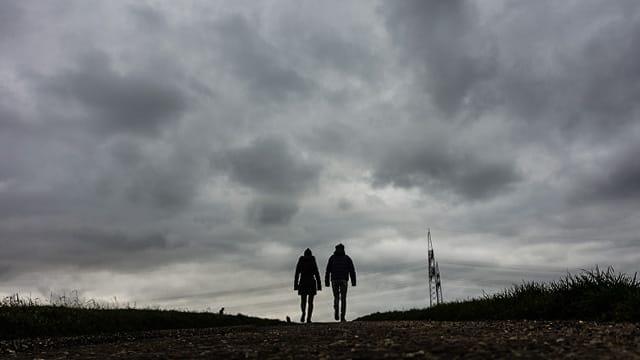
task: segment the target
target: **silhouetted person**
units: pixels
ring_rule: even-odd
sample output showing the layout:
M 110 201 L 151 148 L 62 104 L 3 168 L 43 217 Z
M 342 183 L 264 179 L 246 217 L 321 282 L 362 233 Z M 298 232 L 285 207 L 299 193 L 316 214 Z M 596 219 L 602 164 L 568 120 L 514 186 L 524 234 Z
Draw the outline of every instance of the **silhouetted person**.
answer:
M 344 245 L 338 244 L 335 248 L 334 254 L 329 258 L 325 274 L 325 286 L 328 287 L 330 282 L 332 287 L 334 299 L 334 316 L 335 320 L 345 321 L 346 307 L 346 300 L 348 281 L 350 278 L 352 286 L 356 287 L 356 272 L 351 258 L 345 254 Z M 340 318 L 338 314 L 339 304 L 340 304 Z
M 300 322 L 305 322 L 305 312 L 307 313 L 306 322 L 310 324 L 313 310 L 313 300 L 317 290 L 321 291 L 321 279 L 315 258 L 312 254 L 311 250 L 307 248 L 304 252 L 304 255 L 299 258 L 296 268 L 294 280 L 294 290 L 297 290 L 299 295 L 301 296 L 301 309 L 302 313 Z M 308 309 L 307 306 L 307 299 L 308 301 Z

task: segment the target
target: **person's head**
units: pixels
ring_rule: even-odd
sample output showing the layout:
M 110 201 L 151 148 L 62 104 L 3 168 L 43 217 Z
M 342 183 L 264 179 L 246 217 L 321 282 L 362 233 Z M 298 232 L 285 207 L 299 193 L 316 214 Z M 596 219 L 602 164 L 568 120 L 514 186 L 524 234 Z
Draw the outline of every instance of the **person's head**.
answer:
M 304 256 L 312 256 L 312 252 L 308 247 L 304 252 Z
M 338 254 L 345 254 L 344 245 L 340 243 L 341 244 L 336 245 L 335 248 L 335 253 Z

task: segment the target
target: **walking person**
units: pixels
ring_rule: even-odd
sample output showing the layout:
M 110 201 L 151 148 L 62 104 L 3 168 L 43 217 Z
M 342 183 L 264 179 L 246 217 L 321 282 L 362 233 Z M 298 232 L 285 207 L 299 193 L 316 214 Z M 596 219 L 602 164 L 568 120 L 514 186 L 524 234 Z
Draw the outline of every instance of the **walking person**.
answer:
M 346 313 L 346 300 L 348 281 L 350 278 L 352 286 L 356 287 L 356 274 L 352 259 L 345 253 L 344 246 L 345 245 L 339 244 L 335 247 L 335 253 L 329 258 L 326 269 L 325 276 L 325 286 L 328 287 L 330 282 L 332 287 L 334 299 L 334 318 L 342 322 L 346 321 L 345 317 Z M 340 318 L 338 312 L 339 308 L 340 304 Z
M 301 298 L 301 311 L 302 313 L 300 322 L 305 322 L 305 312 L 306 314 L 306 322 L 311 324 L 311 320 L 313 311 L 313 301 L 316 294 L 316 290 L 321 291 L 321 280 L 317 264 L 315 258 L 312 254 L 311 250 L 308 248 L 304 251 L 304 255 L 299 258 L 296 268 L 294 279 L 294 290 L 297 290 Z

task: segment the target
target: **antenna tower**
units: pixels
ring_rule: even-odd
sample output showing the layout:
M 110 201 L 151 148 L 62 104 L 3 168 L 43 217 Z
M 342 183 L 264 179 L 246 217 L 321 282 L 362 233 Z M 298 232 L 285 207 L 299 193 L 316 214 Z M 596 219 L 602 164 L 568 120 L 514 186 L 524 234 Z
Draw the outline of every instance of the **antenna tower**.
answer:
M 437 305 L 443 303 L 440 274 L 439 269 L 438 263 L 435 261 L 435 257 L 430 233 L 430 229 L 428 229 L 427 239 L 428 245 L 428 252 L 427 256 L 428 260 L 428 273 L 429 295 L 429 305 L 431 308 L 434 304 Z

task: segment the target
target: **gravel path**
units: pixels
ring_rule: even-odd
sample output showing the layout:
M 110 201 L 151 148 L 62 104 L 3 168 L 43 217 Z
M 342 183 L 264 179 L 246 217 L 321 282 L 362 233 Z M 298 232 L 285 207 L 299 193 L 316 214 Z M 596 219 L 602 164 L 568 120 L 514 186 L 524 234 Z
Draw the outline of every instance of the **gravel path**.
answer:
M 129 334 L 119 334 L 99 337 L 53 338 L 0 343 L 0 357 L 14 359 L 247 359 L 307 358 L 312 359 L 379 359 L 386 358 L 453 359 L 640 359 L 640 324 L 619 323 L 527 321 L 492 321 L 488 322 L 359 322 L 261 327 L 234 327 L 193 330 L 163 331 Z

